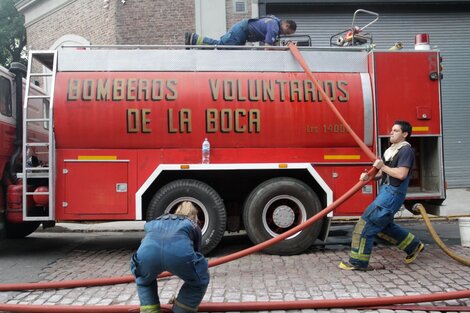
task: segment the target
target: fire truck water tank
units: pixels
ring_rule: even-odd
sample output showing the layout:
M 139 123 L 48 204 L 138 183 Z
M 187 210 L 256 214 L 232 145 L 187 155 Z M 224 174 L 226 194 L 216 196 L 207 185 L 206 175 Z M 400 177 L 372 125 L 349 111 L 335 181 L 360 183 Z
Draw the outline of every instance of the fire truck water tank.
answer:
M 205 59 L 197 59 L 198 68 L 178 69 L 181 63 L 161 64 L 163 69 L 172 65 L 176 69 L 163 71 L 150 66 L 144 70 L 142 64 L 131 64 L 125 69 L 122 64 L 110 65 L 104 70 L 97 64 L 89 64 L 83 70 L 74 57 L 76 51 L 64 51 L 62 60 L 75 59 L 70 66 L 63 62 L 56 77 L 54 104 L 56 144 L 57 149 L 140 149 L 171 148 L 200 149 L 201 141 L 209 136 L 213 148 L 284 148 L 295 147 L 312 148 L 357 146 L 346 129 L 336 117 L 310 79 L 294 65 L 285 64 L 280 70 L 272 70 L 278 57 L 291 58 L 290 53 L 281 51 L 268 55 L 274 58 L 268 67 L 255 64 L 249 69 L 236 71 L 229 64 L 221 69 L 209 64 L 202 66 Z M 320 84 L 335 106 L 350 124 L 353 130 L 370 146 L 373 142 L 368 134 L 372 134 L 373 107 L 372 88 L 367 66 L 367 53 L 361 52 L 347 54 L 343 53 L 333 60 L 334 53 L 329 53 L 327 58 L 321 54 L 311 56 L 323 69 L 317 75 Z M 80 51 L 84 54 L 92 53 L 86 62 L 106 55 L 106 60 L 114 60 L 116 51 Z M 246 57 L 267 57 L 263 51 L 248 52 Z M 205 51 L 185 56 L 191 60 L 197 56 L 212 53 Z M 139 51 L 127 51 L 129 61 Z M 353 69 L 347 69 L 352 59 L 356 65 Z M 153 60 L 160 60 L 156 51 Z M 219 51 L 221 55 L 229 52 Z

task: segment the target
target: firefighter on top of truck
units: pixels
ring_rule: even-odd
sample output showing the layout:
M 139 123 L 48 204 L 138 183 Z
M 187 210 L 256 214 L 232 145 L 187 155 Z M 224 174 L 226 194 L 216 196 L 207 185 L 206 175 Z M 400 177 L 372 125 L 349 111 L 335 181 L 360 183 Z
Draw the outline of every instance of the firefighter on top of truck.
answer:
M 290 35 L 295 33 L 297 26 L 295 21 L 291 20 L 282 20 L 272 15 L 256 19 L 245 19 L 233 25 L 226 34 L 225 34 L 218 40 L 213 39 L 194 33 L 185 32 L 185 45 L 245 45 L 247 41 L 250 42 L 260 42 L 266 46 L 273 46 L 278 39 L 280 35 Z

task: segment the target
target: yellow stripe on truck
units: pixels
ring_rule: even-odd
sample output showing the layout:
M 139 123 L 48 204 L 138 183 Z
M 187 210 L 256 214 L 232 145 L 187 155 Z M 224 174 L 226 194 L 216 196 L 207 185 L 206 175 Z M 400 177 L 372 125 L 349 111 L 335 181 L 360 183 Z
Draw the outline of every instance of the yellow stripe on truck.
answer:
M 101 155 L 99 156 L 78 156 L 77 159 L 80 160 L 117 160 L 117 156 L 105 156 Z
M 360 159 L 360 155 L 324 155 L 324 160 L 358 160 Z

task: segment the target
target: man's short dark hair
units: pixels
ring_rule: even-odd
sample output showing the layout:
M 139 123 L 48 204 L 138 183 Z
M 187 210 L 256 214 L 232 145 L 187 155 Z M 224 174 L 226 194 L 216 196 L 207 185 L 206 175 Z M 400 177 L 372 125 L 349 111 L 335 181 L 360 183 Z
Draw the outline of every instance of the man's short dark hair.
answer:
M 288 26 L 288 28 L 295 32 L 297 27 L 297 25 L 295 21 L 291 20 L 285 20 L 285 22 Z
M 398 120 L 394 122 L 394 125 L 399 125 L 401 128 L 402 132 L 407 132 L 408 134 L 407 139 L 411 137 L 412 131 L 412 127 L 410 123 L 406 121 L 402 120 Z

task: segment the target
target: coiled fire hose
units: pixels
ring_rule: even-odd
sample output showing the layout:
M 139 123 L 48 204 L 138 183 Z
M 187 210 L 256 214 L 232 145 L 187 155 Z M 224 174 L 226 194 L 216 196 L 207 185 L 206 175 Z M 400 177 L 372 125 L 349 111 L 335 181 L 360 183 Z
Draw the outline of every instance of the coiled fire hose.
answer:
M 204 303 L 199 306 L 199 311 L 244 311 L 330 308 L 363 307 L 397 304 L 427 302 L 465 298 L 470 297 L 470 290 L 457 291 L 415 296 L 403 296 L 357 299 L 312 300 L 296 301 L 261 302 L 225 303 Z M 264 249 L 308 227 L 323 217 L 350 197 L 367 183 L 367 181 L 359 181 L 349 190 L 326 208 L 300 225 L 272 239 L 228 256 L 209 261 L 209 266 L 216 266 Z M 0 291 L 11 291 L 41 289 L 50 289 L 108 285 L 134 282 L 134 276 L 129 276 L 57 282 L 44 282 L 24 284 L 6 284 L 0 285 Z M 6 310 L 12 312 L 113 312 L 138 312 L 139 308 L 135 306 L 122 305 L 104 306 L 86 306 L 76 307 L 65 305 L 60 306 L 4 304 L 0 304 L 0 310 Z M 290 44 L 289 48 L 296 59 L 300 64 L 335 114 L 345 127 L 359 146 L 373 162 L 377 158 L 355 133 L 334 106 L 309 69 L 299 51 L 295 45 Z M 373 166 L 368 172 L 369 177 L 374 177 L 378 170 Z M 170 305 L 162 305 L 163 310 L 171 310 Z M 159 278 L 172 275 L 167 272 L 159 276 Z

